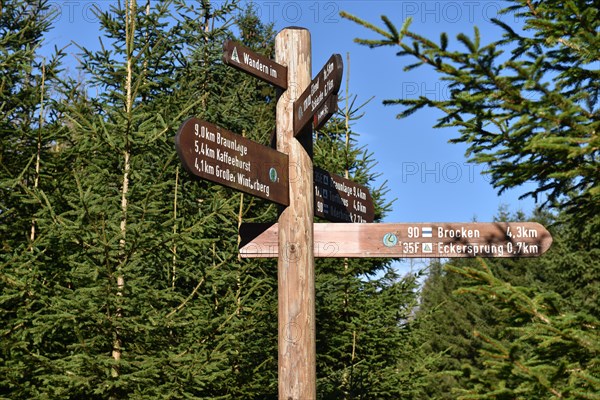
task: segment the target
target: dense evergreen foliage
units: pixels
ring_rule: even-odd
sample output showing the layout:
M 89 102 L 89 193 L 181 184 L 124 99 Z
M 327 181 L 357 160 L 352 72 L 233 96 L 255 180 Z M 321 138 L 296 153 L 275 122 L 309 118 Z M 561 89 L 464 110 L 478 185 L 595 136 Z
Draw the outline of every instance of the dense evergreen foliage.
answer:
M 417 99 L 387 100 L 385 104 L 404 106 L 399 118 L 407 117 L 424 107 L 435 107 L 443 113 L 435 127 L 456 127 L 461 134 L 453 142 L 466 142 L 472 161 L 487 165 L 493 183 L 501 191 L 528 182 L 537 183 L 537 188 L 527 195 L 540 196 L 556 215 L 541 210 L 532 218 L 552 227 L 554 243 L 549 252 L 539 259 L 453 261 L 443 264 L 433 262 L 423 289 L 416 325 L 430 333 L 422 343 L 426 354 L 432 357 L 431 374 L 425 376 L 427 390 L 418 398 L 503 399 L 600 399 L 600 326 L 599 301 L 600 255 L 598 129 L 600 123 L 598 106 L 600 37 L 597 1 L 550 2 L 514 0 L 507 3 L 504 13 L 516 13 L 523 26 L 510 26 L 496 19 L 491 21 L 506 32 L 501 40 L 484 45 L 477 28 L 473 36 L 457 35 L 458 49 L 452 46 L 445 33 L 438 43 L 410 31 L 410 19 L 399 29 L 384 15 L 384 29 L 344 12 L 345 17 L 381 35 L 382 39 L 355 39 L 370 47 L 399 46 L 398 55 L 410 59 L 405 70 L 428 66 L 449 82 L 450 97 L 442 100 L 423 96 Z M 523 215 L 512 216 L 502 210 L 499 219 L 523 220 Z
M 276 220 L 277 207 L 262 200 L 190 176 L 180 168 L 172 139 L 183 121 L 193 115 L 268 145 L 274 129 L 275 90 L 269 85 L 222 64 L 222 41 L 232 37 L 268 57 L 273 57 L 274 29 L 238 2 L 114 2 L 107 11 L 97 10 L 102 46 L 98 49 L 79 48 L 78 75 L 62 70 L 63 50 L 46 59 L 38 55 L 55 18 L 51 1 L 2 1 L 0 40 L 0 398 L 123 399 L 127 398 L 266 399 L 277 398 L 277 261 L 238 259 L 238 224 Z M 552 207 L 530 217 L 550 227 L 555 243 L 544 257 L 527 260 L 464 260 L 432 263 L 422 286 L 416 276 L 399 277 L 388 260 L 318 259 L 316 265 L 317 371 L 319 399 L 600 399 L 600 222 L 598 202 L 598 70 L 598 3 L 580 0 L 561 4 L 514 0 L 506 12 L 519 12 L 525 26 L 514 28 L 495 20 L 507 32 L 503 40 L 483 46 L 479 37 L 458 36 L 467 51 L 453 50 L 444 35 L 439 45 L 409 31 L 407 25 L 398 30 L 384 17 L 388 32 L 351 17 L 385 36 L 384 40 L 363 40 L 368 46 L 399 45 L 401 56 L 417 58 L 412 68 L 427 64 L 452 82 L 452 96 L 443 102 L 425 98 L 388 102 L 405 106 L 402 117 L 430 105 L 446 113 L 437 126 L 457 126 L 475 161 L 489 164 L 494 184 L 502 190 L 529 180 L 539 183 L 534 195 L 548 194 Z M 363 111 L 347 80 L 338 113 L 314 138 L 314 164 L 370 186 L 378 221 L 391 209 L 385 187 L 371 187 L 376 178 L 374 155 L 359 145 L 353 123 Z M 498 220 L 524 220 L 525 216 L 500 210 Z
M 597 242 L 581 241 L 581 236 L 571 222 L 553 221 L 547 216 L 538 215 L 533 218 L 553 226 L 554 245 L 545 256 L 539 259 L 453 261 L 444 265 L 433 264 L 423 292 L 421 306 L 418 315 L 431 334 L 425 344 L 431 352 L 441 355 L 433 369 L 437 385 L 431 385 L 429 394 L 431 398 L 582 398 L 593 398 L 598 392 L 599 360 L 597 327 L 600 322 L 598 310 L 598 280 L 600 273 Z M 510 220 L 520 220 L 511 215 Z
M 275 221 L 276 206 L 227 188 L 196 180 L 181 170 L 172 141 L 183 120 L 194 115 L 267 145 L 274 129 L 275 89 L 221 63 L 222 42 L 231 36 L 264 55 L 273 57 L 273 27 L 261 23 L 251 8 L 242 9 L 238 3 L 137 2 L 130 0 L 96 12 L 102 28 L 100 49 L 79 48 L 80 70 L 76 77 L 60 70 L 61 51 L 51 61 L 39 58 L 39 49 L 53 21 L 51 2 L 3 1 L 0 25 L 2 36 L 0 127 L 2 133 L 0 218 L 2 235 L 0 312 L 2 316 L 0 398 L 192 398 L 205 399 L 276 398 L 277 389 L 277 297 L 276 260 L 239 260 L 237 251 L 239 223 Z M 404 350 L 398 346 L 414 297 L 414 280 L 398 278 L 384 261 L 334 261 L 318 263 L 319 394 L 323 399 L 388 397 L 396 392 L 394 371 Z M 374 179 L 372 155 L 358 148 L 350 124 L 358 115 L 352 103 L 315 137 L 315 164 L 369 185 Z M 372 188 L 379 219 L 389 209 L 384 188 Z

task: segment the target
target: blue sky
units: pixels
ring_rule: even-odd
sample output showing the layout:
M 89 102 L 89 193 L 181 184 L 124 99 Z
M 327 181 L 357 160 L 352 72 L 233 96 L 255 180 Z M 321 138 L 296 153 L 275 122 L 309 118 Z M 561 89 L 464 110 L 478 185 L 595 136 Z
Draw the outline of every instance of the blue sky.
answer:
M 387 15 L 399 28 L 406 17 L 413 17 L 412 30 L 438 42 L 440 32 L 448 32 L 452 45 L 459 46 L 454 39 L 459 32 L 471 34 L 475 24 L 481 29 L 482 44 L 497 39 L 501 32 L 489 22 L 491 18 L 499 18 L 510 25 L 520 22 L 514 15 L 498 15 L 498 11 L 504 6 L 504 1 L 368 1 L 364 0 L 322 1 L 304 1 L 255 1 L 254 6 L 264 22 L 273 22 L 277 30 L 290 26 L 300 26 L 311 30 L 313 50 L 313 73 L 318 71 L 332 53 L 340 53 L 345 61 L 346 53 L 350 54 L 350 68 L 345 64 L 343 89 L 345 85 L 346 74 L 350 73 L 350 92 L 359 96 L 358 103 L 374 98 L 364 109 L 366 115 L 354 124 L 354 130 L 359 133 L 358 144 L 367 146 L 377 162 L 375 170 L 383 175 L 379 179 L 388 181 L 389 198 L 396 198 L 392 213 L 385 218 L 385 222 L 448 222 L 491 221 L 501 205 L 506 203 L 511 211 L 523 210 L 528 213 L 536 206 L 531 199 L 518 200 L 519 196 L 527 191 L 527 187 L 516 188 L 499 197 L 482 172 L 486 167 L 468 163 L 465 153 L 466 145 L 450 144 L 448 140 L 458 136 L 456 129 L 432 129 L 440 114 L 432 110 L 424 110 L 402 120 L 395 119 L 400 107 L 383 107 L 383 99 L 409 98 L 423 95 L 439 98 L 447 97 L 447 85 L 426 67 L 404 73 L 402 67 L 413 60 L 396 57 L 397 48 L 370 49 L 352 42 L 355 37 L 376 38 L 375 34 L 339 16 L 339 12 L 343 10 L 381 26 L 380 15 Z M 55 27 L 47 36 L 47 45 L 62 47 L 73 41 L 83 46 L 93 47 L 98 45 L 98 22 L 92 11 L 94 4 L 105 10 L 111 1 L 55 1 L 50 3 L 59 13 Z M 74 55 L 79 50 L 73 46 L 69 49 Z

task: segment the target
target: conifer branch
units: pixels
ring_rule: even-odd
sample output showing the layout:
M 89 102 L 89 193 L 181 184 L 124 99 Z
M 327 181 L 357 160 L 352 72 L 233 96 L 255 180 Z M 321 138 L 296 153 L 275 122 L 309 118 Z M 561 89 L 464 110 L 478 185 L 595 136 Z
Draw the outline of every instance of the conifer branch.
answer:
M 193 299 L 196 294 L 200 288 L 205 282 L 206 276 L 203 276 L 190 293 L 182 302 L 165 316 L 166 320 L 175 314 L 184 309 L 188 302 Z M 219 264 L 213 264 L 211 271 L 213 271 L 226 264 L 226 260 L 222 260 Z

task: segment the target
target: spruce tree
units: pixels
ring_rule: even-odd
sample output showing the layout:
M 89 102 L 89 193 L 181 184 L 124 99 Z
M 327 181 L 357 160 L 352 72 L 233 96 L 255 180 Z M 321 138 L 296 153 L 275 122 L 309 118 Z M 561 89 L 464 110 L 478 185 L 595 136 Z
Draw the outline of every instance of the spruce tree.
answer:
M 458 47 L 451 45 L 446 34 L 442 34 L 438 44 L 409 30 L 410 20 L 399 29 L 386 17 L 382 17 L 385 30 L 348 14 L 344 16 L 382 35 L 382 39 L 356 41 L 372 47 L 400 46 L 399 56 L 415 60 L 406 69 L 428 66 L 450 82 L 450 97 L 446 101 L 428 98 L 389 100 L 384 104 L 404 106 L 399 118 L 407 117 L 425 107 L 433 107 L 445 113 L 435 127 L 457 127 L 460 134 L 453 142 L 466 142 L 472 161 L 488 165 L 493 184 L 501 191 L 531 181 L 538 187 L 525 195 L 540 197 L 559 210 L 553 248 L 541 259 L 480 261 L 478 266 L 456 261 L 446 265 L 447 270 L 462 276 L 456 292 L 472 295 L 492 310 L 496 322 L 490 331 L 482 323 L 475 327 L 474 336 L 466 348 L 480 348 L 478 360 L 458 372 L 458 380 L 450 383 L 459 398 L 598 398 L 598 363 L 597 267 L 599 197 L 598 186 L 598 70 L 598 7 L 595 1 L 571 1 L 560 3 L 514 0 L 502 12 L 515 14 L 523 22 L 523 26 L 510 26 L 496 19 L 491 21 L 504 30 L 503 39 L 485 45 L 476 27 L 472 38 L 464 34 L 457 35 Z M 447 304 L 437 302 L 440 309 L 445 311 Z M 445 278 L 446 284 L 457 278 Z
M 598 264 L 597 259 L 597 233 L 582 235 L 570 217 L 563 219 L 537 213 L 534 219 L 552 226 L 553 246 L 541 259 L 523 259 L 455 260 L 443 266 L 443 271 L 434 266 L 422 293 L 422 305 L 417 316 L 434 333 L 427 342 L 428 352 L 440 354 L 440 361 L 433 370 L 432 380 L 445 382 L 444 390 L 433 390 L 430 397 L 437 398 L 593 398 L 598 389 L 598 349 L 596 345 L 599 339 L 594 327 L 598 326 L 597 291 Z M 470 360 L 462 355 L 472 354 Z M 509 216 L 511 221 L 519 216 Z M 462 313 L 463 318 L 455 318 Z
M 0 395 L 12 394 L 22 398 L 35 397 L 37 390 L 30 382 L 31 373 L 42 366 L 45 360 L 39 349 L 51 349 L 55 345 L 44 342 L 44 331 L 39 316 L 48 301 L 49 293 L 53 292 L 51 276 L 52 262 L 55 251 L 47 236 L 48 215 L 43 212 L 45 206 L 56 189 L 52 176 L 61 165 L 57 157 L 57 144 L 60 140 L 57 134 L 53 92 L 58 82 L 62 52 L 57 50 L 51 58 L 45 58 L 40 55 L 40 47 L 43 43 L 43 35 L 50 30 L 53 16 L 49 2 L 44 1 L 32 2 L 14 1 L 0 4 L 0 238 L 0 294 L 0 313 L 2 317 L 1 337 Z
M 252 93 L 253 78 L 232 79 L 234 72 L 220 63 L 222 43 L 230 34 L 227 28 L 235 16 L 236 6 L 212 7 L 207 3 L 198 8 L 178 2 L 134 8 L 135 33 L 127 36 L 128 12 L 126 8 L 113 10 L 101 17 L 109 38 L 116 41 L 116 54 L 105 52 L 86 52 L 86 66 L 91 76 L 99 76 L 103 94 L 98 102 L 102 108 L 97 126 L 107 125 L 108 136 L 98 135 L 99 140 L 107 142 L 105 157 L 114 168 L 99 168 L 111 176 L 112 192 L 98 194 L 98 201 L 110 201 L 98 207 L 104 213 L 107 207 L 116 207 L 109 215 L 120 215 L 119 224 L 113 221 L 112 239 L 108 243 L 112 255 L 107 275 L 112 313 L 106 332 L 112 341 L 112 358 L 105 361 L 113 367 L 109 385 L 112 396 L 154 397 L 166 394 L 199 398 L 238 398 L 264 384 L 267 390 L 273 386 L 272 374 L 252 376 L 246 362 L 262 357 L 272 364 L 270 353 L 250 356 L 247 342 L 254 337 L 252 314 L 255 307 L 260 317 L 271 317 L 266 300 L 273 292 L 263 280 L 247 274 L 253 265 L 240 265 L 237 259 L 237 229 L 240 211 L 249 207 L 241 201 L 241 195 L 227 188 L 195 180 L 179 169 L 172 140 L 179 125 L 189 116 L 196 116 L 243 134 L 253 121 L 237 110 L 240 99 Z M 130 112 L 122 105 L 129 92 L 126 77 L 129 73 L 129 58 L 132 62 L 132 84 L 135 94 Z M 124 189 L 128 153 L 130 153 L 130 181 L 127 195 Z M 172 24 L 172 8 L 184 15 Z M 127 218 L 125 237 L 122 230 L 124 214 Z M 133 49 L 133 54 L 119 54 L 123 49 Z M 258 122 L 262 114 L 248 112 Z M 268 129 L 247 134 L 269 134 Z M 264 98 L 246 104 L 264 104 Z M 121 66 L 115 70 L 106 70 L 107 65 Z M 258 371 L 269 364 L 250 367 Z M 127 212 L 123 207 L 124 194 L 127 198 Z M 124 283 L 123 290 L 119 281 L 121 271 Z
M 7 256 L 25 243 L 35 241 L 37 230 L 35 218 L 36 206 L 36 198 L 43 187 L 51 189 L 52 183 L 45 179 L 53 168 L 57 137 L 52 125 L 56 118 L 52 106 L 53 102 L 52 91 L 57 82 L 57 76 L 60 72 L 60 63 L 63 53 L 57 49 L 49 60 L 38 53 L 43 43 L 43 35 L 50 30 L 53 14 L 47 1 L 33 2 L 16 1 L 2 4 L 0 16 L 0 132 L 1 136 L 0 149 L 1 186 L 0 209 L 2 246 Z
M 218 85 L 219 77 L 226 82 L 225 69 L 220 63 L 220 44 L 229 34 L 223 25 L 233 18 L 234 4 L 216 10 L 206 3 L 198 10 L 177 2 L 138 5 L 134 0 L 99 13 L 105 47 L 98 51 L 81 49 L 82 68 L 88 80 L 85 85 L 68 78 L 64 84 L 62 105 L 57 107 L 61 140 L 55 151 L 63 166 L 51 176 L 58 187 L 52 196 L 42 196 L 39 224 L 44 223 L 44 241 L 36 243 L 30 256 L 37 264 L 20 259 L 14 263 L 14 272 L 30 272 L 27 279 L 8 281 L 13 288 L 3 300 L 10 322 L 2 342 L 8 372 L 2 386 L 13 397 L 110 398 L 194 397 L 201 398 L 238 398 L 232 366 L 241 333 L 240 316 L 250 300 L 259 307 L 270 290 L 261 281 L 246 279 L 237 262 L 236 238 L 240 200 L 224 189 L 191 180 L 179 171 L 172 140 L 180 123 L 190 115 L 232 114 L 217 101 L 226 85 Z M 15 220 L 30 228 L 32 214 Z M 88 88 L 96 89 L 97 97 L 89 97 Z M 198 30 L 197 20 L 203 21 L 206 29 Z M 184 14 L 174 20 L 174 9 Z M 22 297 L 26 308 L 16 302 Z
M 501 328 L 501 320 L 493 305 L 481 302 L 475 295 L 459 295 L 455 292 L 468 283 L 468 280 L 457 274 L 449 273 L 442 262 L 432 262 L 428 268 L 428 275 L 421 292 L 419 308 L 416 314 L 415 329 L 423 331 L 423 353 L 434 359 L 425 378 L 426 382 L 425 389 L 426 397 L 434 399 L 456 399 L 455 389 L 468 386 L 470 378 L 485 368 L 479 352 L 483 343 L 472 335 L 476 329 L 491 336 Z M 463 266 L 473 265 L 473 260 L 459 262 Z
M 10 3 L 2 12 L 6 57 L 25 61 L 1 64 L 8 68 L 2 82 L 2 204 L 2 282 L 1 309 L 3 314 L 1 395 L 10 398 L 202 398 L 206 399 L 275 398 L 277 391 L 277 347 L 276 260 L 238 260 L 237 235 L 239 223 L 275 221 L 277 211 L 275 205 L 209 182 L 196 180 L 180 168 L 172 140 L 183 120 L 196 116 L 267 145 L 274 129 L 274 88 L 221 63 L 222 42 L 232 37 L 268 57 L 273 57 L 273 26 L 262 24 L 250 9 L 240 9 L 237 2 L 212 7 L 208 1 L 193 5 L 180 1 L 138 3 L 131 0 L 113 4 L 107 11 L 96 10 L 101 27 L 101 47 L 97 50 L 79 47 L 83 81 L 60 73 L 58 60 L 35 60 L 35 50 L 51 20 L 47 3 Z M 395 398 L 402 392 L 397 382 L 410 376 L 395 374 L 408 352 L 406 324 L 414 298 L 415 280 L 398 278 L 385 260 L 323 260 L 318 267 L 319 388 L 325 398 Z M 349 123 L 360 110 L 349 101 L 346 111 L 315 136 L 315 164 L 368 185 L 374 181 L 372 154 L 356 145 Z M 379 220 L 389 208 L 384 187 L 371 189 Z

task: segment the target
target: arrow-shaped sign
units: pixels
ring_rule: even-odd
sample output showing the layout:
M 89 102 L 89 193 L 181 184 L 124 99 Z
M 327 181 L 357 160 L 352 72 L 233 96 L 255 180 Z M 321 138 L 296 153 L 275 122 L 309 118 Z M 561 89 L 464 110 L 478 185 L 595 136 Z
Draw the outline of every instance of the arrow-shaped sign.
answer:
M 314 118 L 316 114 L 321 113 L 322 117 L 319 120 L 318 127 L 320 127 L 326 122 L 325 115 L 331 116 L 335 111 L 329 112 L 329 110 L 325 111 L 322 108 L 331 95 L 337 95 L 341 84 L 343 69 L 342 57 L 338 54 L 334 54 L 330 58 L 305 90 L 294 103 L 293 111 L 294 115 L 293 128 L 295 136 Z
M 317 130 L 321 129 L 330 118 L 334 115 L 338 108 L 338 98 L 337 94 L 333 94 L 328 97 L 325 102 L 313 116 L 313 129 Z
M 225 40 L 223 48 L 223 60 L 226 64 L 249 74 L 266 82 L 285 90 L 287 89 L 287 68 L 264 56 L 259 54 L 240 44 L 231 40 Z
M 178 155 L 185 169 L 192 174 L 199 177 L 285 206 L 289 205 L 288 155 L 282 153 L 202 120 L 195 118 L 190 118 L 182 124 L 175 138 Z
M 314 223 L 314 256 L 328 258 L 385 258 L 453 258 L 476 257 L 537 257 L 547 251 L 553 241 L 550 234 L 540 223 L 528 222 L 497 222 L 493 223 L 368 223 L 362 224 L 340 223 Z M 242 224 L 240 231 L 241 238 L 240 251 L 241 256 L 251 258 L 278 257 L 278 234 L 277 224 Z M 290 247 L 299 250 L 291 242 Z
M 374 204 L 368 188 L 355 182 L 317 167 L 313 167 L 314 186 L 315 188 L 314 200 L 315 204 L 314 211 L 315 215 L 334 222 L 346 222 L 365 223 L 374 221 Z

